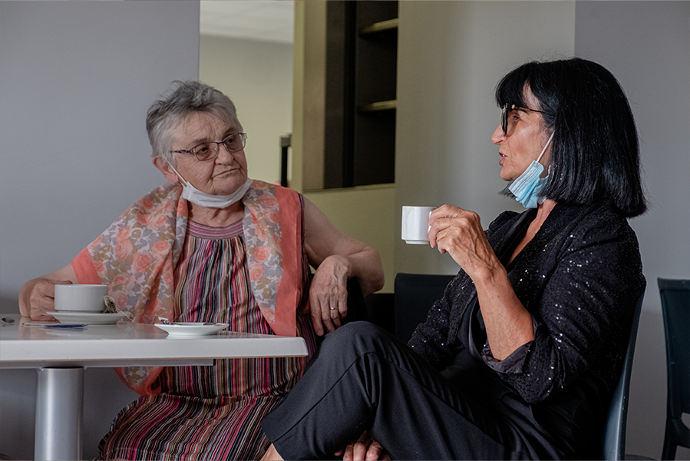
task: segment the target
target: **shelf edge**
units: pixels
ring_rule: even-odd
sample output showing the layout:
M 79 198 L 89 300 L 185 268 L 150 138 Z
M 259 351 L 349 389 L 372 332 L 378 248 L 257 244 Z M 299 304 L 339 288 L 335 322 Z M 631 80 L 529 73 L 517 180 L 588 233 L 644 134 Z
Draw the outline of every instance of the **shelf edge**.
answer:
M 365 105 L 359 106 L 358 108 L 358 112 L 374 112 L 390 110 L 395 110 L 397 107 L 397 100 L 389 100 L 387 101 L 380 101 Z
M 399 22 L 399 18 L 394 18 L 389 20 L 379 22 L 366 26 L 362 27 L 360 30 L 360 35 L 365 35 L 374 33 L 386 30 L 389 30 L 398 28 Z

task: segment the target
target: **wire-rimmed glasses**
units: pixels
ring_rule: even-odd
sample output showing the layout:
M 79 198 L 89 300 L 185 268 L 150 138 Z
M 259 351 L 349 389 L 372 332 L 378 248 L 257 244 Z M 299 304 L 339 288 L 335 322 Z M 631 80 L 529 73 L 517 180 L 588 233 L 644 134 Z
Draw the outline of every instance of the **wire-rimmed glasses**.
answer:
M 214 159 L 218 154 L 221 143 L 229 152 L 234 152 L 242 150 L 246 145 L 247 133 L 236 133 L 230 135 L 218 142 L 210 141 L 202 143 L 188 150 L 175 150 L 170 152 L 176 153 L 193 154 L 198 161 L 206 161 Z

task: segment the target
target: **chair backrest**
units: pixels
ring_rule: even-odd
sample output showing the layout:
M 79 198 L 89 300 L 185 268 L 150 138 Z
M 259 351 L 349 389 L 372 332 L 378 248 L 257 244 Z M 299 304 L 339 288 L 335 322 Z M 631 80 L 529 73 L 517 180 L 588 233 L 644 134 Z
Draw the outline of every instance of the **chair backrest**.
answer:
M 640 314 L 644 296 L 644 292 L 638 299 L 634 314 L 625 358 L 619 381 L 614 391 L 612 399 L 609 407 L 608 415 L 603 442 L 603 460 L 620 460 L 625 459 L 625 443 L 630 382 Z
M 690 413 L 690 280 L 675 280 L 658 278 L 658 284 L 660 293 L 665 333 L 668 379 L 667 407 L 668 415 L 673 418 L 681 418 L 682 413 Z
M 346 317 L 341 320 L 342 326 L 353 321 L 368 321 L 381 327 L 391 334 L 394 334 L 394 316 L 393 293 L 375 293 L 364 296 L 359 282 L 357 278 L 351 278 L 347 280 L 347 289 L 348 295 L 347 302 L 348 312 Z
M 455 276 L 451 275 L 435 275 L 398 273 L 395 278 L 394 289 L 395 321 L 395 336 L 402 341 L 407 342 L 419 323 L 426 321 L 428 313 L 435 301 L 443 297 L 445 288 Z

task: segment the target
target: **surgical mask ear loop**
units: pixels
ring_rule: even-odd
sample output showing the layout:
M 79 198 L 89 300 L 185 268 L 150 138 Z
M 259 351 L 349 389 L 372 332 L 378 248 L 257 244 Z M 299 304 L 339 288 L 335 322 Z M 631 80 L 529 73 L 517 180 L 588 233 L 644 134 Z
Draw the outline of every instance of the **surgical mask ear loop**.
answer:
M 545 145 L 536 161 L 539 162 L 545 152 L 545 151 L 549 145 L 555 133 L 555 130 L 550 136 L 546 144 Z
M 189 185 L 189 182 L 184 179 L 179 173 L 172 165 L 167 159 L 166 161 L 171 169 L 175 172 L 178 177 L 182 182 L 182 185 L 185 186 Z

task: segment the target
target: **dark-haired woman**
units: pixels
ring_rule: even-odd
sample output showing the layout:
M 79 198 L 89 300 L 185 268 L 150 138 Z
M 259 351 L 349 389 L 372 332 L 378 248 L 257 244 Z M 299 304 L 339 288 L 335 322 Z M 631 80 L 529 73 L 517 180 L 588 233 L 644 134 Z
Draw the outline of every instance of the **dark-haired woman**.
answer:
M 499 146 L 501 177 L 510 183 L 505 192 L 529 208 L 524 213 L 504 212 L 484 231 L 476 214 L 447 204 L 431 213 L 430 244 L 452 257 L 462 268 L 430 311 L 426 322 L 418 326 L 407 347 L 372 325 L 354 323 L 328 335 L 310 369 L 281 406 L 261 423 L 272 444 L 265 458 L 307 459 L 330 458 L 343 452 L 346 459 L 389 457 L 400 459 L 600 459 L 601 438 L 610 396 L 619 376 L 636 301 L 645 289 L 638 244 L 626 218 L 642 214 L 646 207 L 640 180 L 637 134 L 628 101 L 615 78 L 600 65 L 580 59 L 527 63 L 506 75 L 495 90 L 503 120 L 491 138 Z

